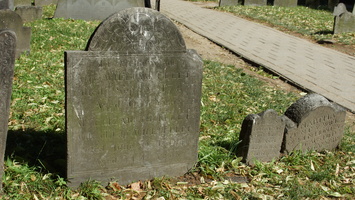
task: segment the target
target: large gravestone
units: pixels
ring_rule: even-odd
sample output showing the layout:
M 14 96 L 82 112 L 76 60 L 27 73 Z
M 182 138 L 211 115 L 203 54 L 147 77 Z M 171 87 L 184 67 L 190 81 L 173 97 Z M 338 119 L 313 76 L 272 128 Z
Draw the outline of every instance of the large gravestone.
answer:
M 164 175 L 174 176 L 183 174 L 194 165 L 197 160 L 197 152 L 199 132 L 200 105 L 203 61 L 194 50 L 186 50 L 184 41 L 179 31 L 170 20 L 158 12 L 147 8 L 130 8 L 115 14 L 111 16 L 101 23 L 92 36 L 85 51 L 67 51 L 65 55 L 66 77 L 66 125 L 68 141 L 68 179 L 72 186 L 76 186 L 80 183 L 91 178 L 100 181 L 108 181 L 112 178 L 123 184 Z
M 346 113 L 345 110 L 336 104 L 330 102 L 325 98 L 317 94 L 310 94 L 300 99 L 290 106 L 284 114 L 288 118 L 285 133 L 282 151 L 288 153 L 294 150 L 300 150 L 305 151 L 314 150 L 318 151 L 327 150 L 334 150 L 339 145 L 343 135 L 345 122 L 345 117 Z
M 14 7 L 23 6 L 31 6 L 32 4 L 32 0 L 14 0 Z
M 345 4 L 341 3 L 334 8 L 334 9 L 333 15 L 335 16 L 334 21 L 334 28 L 333 30 L 334 34 L 344 33 L 349 32 L 355 32 L 355 15 L 352 13 L 347 11 Z
M 297 5 L 298 0 L 274 0 L 274 6 L 287 7 L 296 7 Z
M 239 143 L 237 149 L 237 156 L 243 157 L 243 161 L 249 164 L 254 164 L 254 161 L 257 160 L 263 162 L 268 162 L 274 159 L 279 157 L 282 143 L 285 126 L 285 122 L 283 120 L 275 111 L 271 109 L 257 115 L 255 114 L 251 114 L 246 117 L 243 122 L 239 138 Z
M 4 156 L 6 144 L 7 135 L 8 127 L 8 122 L 10 110 L 10 102 L 12 89 L 12 85 L 14 72 L 15 52 L 16 48 L 16 36 L 14 32 L 9 30 L 0 30 L 0 117 L 0 161 L 0 189 L 2 185 L 1 182 L 4 169 L 3 170 L 4 162 Z
M 266 6 L 267 4 L 267 0 L 244 0 L 244 5 L 247 6 Z
M 7 29 L 11 30 L 15 32 L 17 37 L 16 58 L 18 58 L 19 57 L 21 53 L 29 53 L 30 51 L 31 27 L 23 27 L 23 22 L 21 18 L 18 14 L 11 10 L 7 9 L 8 10 L 0 10 L 0 29 Z
M 97 0 L 99 1 L 93 0 L 58 0 L 57 8 L 54 17 L 57 18 L 70 18 L 74 19 L 93 20 L 103 20 L 112 14 L 119 11 L 127 8 L 136 7 L 144 7 L 144 0 Z

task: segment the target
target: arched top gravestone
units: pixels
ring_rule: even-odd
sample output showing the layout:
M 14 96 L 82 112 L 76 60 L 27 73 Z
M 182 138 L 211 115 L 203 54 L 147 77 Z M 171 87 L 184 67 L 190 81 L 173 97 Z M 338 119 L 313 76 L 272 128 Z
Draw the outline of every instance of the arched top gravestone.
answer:
M 197 146 L 198 142 L 203 61 L 194 50 L 187 50 L 181 35 L 173 23 L 159 12 L 145 8 L 131 8 L 115 14 L 103 21 L 92 36 L 85 51 L 65 51 L 66 89 L 66 125 L 68 141 L 68 179 L 72 186 L 78 186 L 81 182 L 91 179 L 105 182 L 114 179 L 123 184 L 165 175 L 172 176 L 184 175 L 197 161 Z
M 322 96 L 314 93 L 303 97 L 290 106 L 285 113 L 287 123 L 282 151 L 288 153 L 295 150 L 307 151 L 312 150 L 320 151 L 325 150 L 334 150 L 339 145 L 342 138 L 343 137 L 346 113 L 344 109 L 338 105 L 330 102 Z
M 24 27 L 22 18 L 14 11 L 8 9 L 6 10 L 1 10 L 0 8 L 0 29 L 7 29 L 11 30 L 15 32 L 17 37 L 16 54 L 17 59 L 19 57 L 21 53 L 30 51 L 31 27 Z
M 112 15 L 100 24 L 95 32 L 92 36 L 88 45 L 87 50 L 92 51 L 114 51 L 136 53 L 150 53 L 173 52 L 183 52 L 187 50 L 181 34 L 175 25 L 166 17 L 157 11 L 144 8 L 129 8 Z
M 16 47 L 16 35 L 13 31 L 7 30 L 0 30 L 0 117 L 0 176 L 0 189 L 2 184 L 1 183 L 3 172 L 4 161 L 4 157 L 8 127 L 8 123 L 10 108 L 10 103 L 12 88 L 12 84 L 14 72 L 14 68 Z

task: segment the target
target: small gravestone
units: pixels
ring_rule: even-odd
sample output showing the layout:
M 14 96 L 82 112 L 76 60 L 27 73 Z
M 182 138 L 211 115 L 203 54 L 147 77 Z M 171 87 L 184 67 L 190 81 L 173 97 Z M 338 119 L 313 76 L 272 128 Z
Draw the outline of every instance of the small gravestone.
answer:
M 334 28 L 333 30 L 334 34 L 344 33 L 349 32 L 355 32 L 355 15 L 352 13 L 347 11 L 345 4 L 341 3 L 340 4 L 334 8 L 334 9 L 333 15 L 335 16 L 334 21 Z
M 297 5 L 298 0 L 274 0 L 274 6 L 287 7 L 296 7 Z
M 32 4 L 32 0 L 14 0 L 14 6 L 15 8 L 19 6 L 31 6 Z
M 285 116 L 290 120 L 286 120 L 286 127 L 283 145 L 282 152 L 288 153 L 295 150 L 307 151 L 312 150 L 320 151 L 325 150 L 334 150 L 339 145 L 343 135 L 346 111 L 336 104 L 330 102 L 325 98 L 317 94 L 310 94 L 300 99 L 290 106 L 285 113 Z
M 72 186 L 78 186 L 81 182 L 91 179 L 107 182 L 112 178 L 122 184 L 127 184 L 131 182 L 165 175 L 172 176 L 182 175 L 197 162 L 197 152 L 199 132 L 200 104 L 202 76 L 202 60 L 194 50 L 186 50 L 184 41 L 180 33 L 173 23 L 159 12 L 146 8 L 131 8 L 114 14 L 101 23 L 92 36 L 85 51 L 66 51 L 65 56 L 66 78 L 66 125 L 68 141 L 68 179 Z
M 267 0 L 244 0 L 244 5 L 247 6 L 266 6 L 267 4 Z
M 219 6 L 229 6 L 242 5 L 242 0 L 219 0 Z
M 14 8 L 14 1 L 12 0 L 0 0 L 0 10 L 9 9 L 13 10 Z
M 0 162 L 0 189 L 2 185 L 1 182 L 4 169 L 3 170 L 4 162 L 4 156 L 6 144 L 7 135 L 8 127 L 8 122 L 10 110 L 10 104 L 13 78 L 14 74 L 14 67 L 16 47 L 16 36 L 14 32 L 9 30 L 0 30 L 0 117 Z
M 23 20 L 24 23 L 29 22 L 31 22 L 42 18 L 42 7 L 38 6 L 20 6 L 15 8 L 15 12 L 19 15 L 20 15 Z
M 58 0 L 35 0 L 34 2 L 36 6 L 44 6 L 54 4 L 56 5 L 58 2 Z
M 305 6 L 316 9 L 317 8 L 320 6 L 320 0 L 305 0 Z
M 58 2 L 54 17 L 57 18 L 70 18 L 74 19 L 93 20 L 103 20 L 112 14 L 119 11 L 127 8 L 136 7 L 144 7 L 144 0 L 100 0 L 96 1 L 90 0 L 58 0 Z
M 11 10 L 7 9 L 8 10 L 0 10 L 0 29 L 7 29 L 11 30 L 15 32 L 17 37 L 16 54 L 16 58 L 18 58 L 19 57 L 21 53 L 29 53 L 30 51 L 31 27 L 24 27 L 23 25 L 23 21 L 19 15 L 15 12 Z
M 285 123 L 281 117 L 273 110 L 270 109 L 266 111 L 257 115 L 255 114 L 251 114 L 246 117 L 243 122 L 239 138 L 239 142 L 237 149 L 237 156 L 243 157 L 243 161 L 249 164 L 254 164 L 254 161 L 257 160 L 263 162 L 268 162 L 280 156 L 281 145 L 282 143 L 285 126 Z

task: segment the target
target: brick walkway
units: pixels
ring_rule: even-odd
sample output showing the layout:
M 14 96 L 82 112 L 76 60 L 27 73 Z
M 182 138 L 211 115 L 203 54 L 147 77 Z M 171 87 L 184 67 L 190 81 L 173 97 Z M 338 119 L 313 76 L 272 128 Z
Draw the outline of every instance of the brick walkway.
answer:
M 291 82 L 309 91 L 316 92 L 341 105 L 354 113 L 355 111 L 355 57 L 350 56 L 339 52 L 284 33 L 257 23 L 251 22 L 227 13 L 216 11 L 198 6 L 190 2 L 179 0 L 163 0 L 161 3 L 161 12 L 171 18 L 183 24 L 192 30 L 222 46 L 251 61 L 270 70 Z

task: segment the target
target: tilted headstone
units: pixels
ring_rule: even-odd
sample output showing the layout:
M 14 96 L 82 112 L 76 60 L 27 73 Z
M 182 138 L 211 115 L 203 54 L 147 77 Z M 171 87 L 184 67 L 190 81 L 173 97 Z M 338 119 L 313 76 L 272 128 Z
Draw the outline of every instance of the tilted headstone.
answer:
M 341 3 L 339 3 L 334 9 L 333 15 L 335 16 L 334 21 L 334 28 L 333 30 L 334 34 L 344 33 L 349 32 L 355 32 L 355 15 L 350 12 L 347 11 L 345 4 Z
M 15 12 L 22 18 L 24 23 L 34 21 L 42 18 L 42 7 L 38 6 L 20 6 L 15 8 Z
M 14 8 L 14 0 L 0 0 L 0 10 L 9 9 L 13 10 Z
M 287 7 L 296 7 L 297 5 L 298 0 L 274 0 L 274 6 Z
M 0 162 L 0 189 L 2 185 L 2 179 L 4 168 L 3 170 L 4 162 L 4 158 L 6 143 L 8 127 L 8 123 L 10 110 L 10 104 L 12 88 L 12 85 L 14 73 L 15 54 L 16 48 L 16 35 L 13 31 L 7 30 L 0 30 L 0 117 Z
M 35 0 L 34 2 L 36 6 L 44 6 L 54 4 L 56 5 L 58 2 L 58 0 Z
M 244 0 L 244 5 L 247 6 L 266 6 L 267 4 L 267 0 Z
M 239 138 L 239 142 L 237 149 L 237 156 L 243 157 L 243 161 L 249 164 L 254 164 L 254 161 L 257 160 L 263 162 L 269 162 L 279 157 L 282 143 L 285 126 L 285 122 L 283 121 L 282 117 L 278 116 L 277 112 L 273 110 L 269 109 L 264 112 L 257 115 L 255 114 L 251 114 L 246 117 L 243 122 Z
M 197 162 L 197 152 L 199 132 L 200 105 L 203 61 L 194 50 L 186 50 L 184 41 L 179 31 L 173 23 L 159 12 L 146 8 L 129 8 L 111 16 L 101 23 L 92 36 L 85 51 L 66 51 L 65 56 L 66 78 L 66 125 L 68 141 L 68 179 L 72 186 L 77 186 L 81 182 L 90 179 L 102 181 L 108 181 L 112 178 L 123 184 L 164 175 L 173 176 L 182 175 Z
M 119 11 L 127 8 L 136 7 L 144 7 L 144 0 L 97 0 L 99 1 L 93 0 L 58 0 L 58 2 L 54 17 L 57 18 L 70 18 L 74 19 L 93 20 L 103 20 L 112 14 Z
M 325 150 L 334 150 L 340 143 L 343 136 L 345 121 L 345 117 L 346 113 L 345 110 L 336 104 L 330 102 L 322 96 L 317 94 L 310 94 L 300 99 L 293 104 L 286 110 L 285 115 L 288 120 L 286 120 L 286 127 L 283 145 L 282 152 L 288 153 L 295 150 L 307 151 L 312 150 L 320 151 Z
M 30 51 L 31 27 L 25 27 L 23 26 L 23 22 L 20 16 L 15 12 L 7 9 L 8 10 L 0 10 L 0 29 L 7 29 L 11 30 L 15 32 L 17 37 L 16 54 L 16 58 L 18 58 L 19 57 L 21 53 L 29 53 Z

